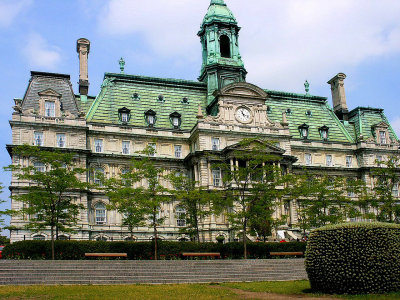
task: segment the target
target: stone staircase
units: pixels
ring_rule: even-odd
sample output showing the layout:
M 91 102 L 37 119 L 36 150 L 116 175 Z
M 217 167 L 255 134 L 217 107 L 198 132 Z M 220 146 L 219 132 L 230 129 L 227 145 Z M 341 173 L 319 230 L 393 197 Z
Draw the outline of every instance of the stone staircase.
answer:
M 278 281 L 307 279 L 304 264 L 304 259 L 267 259 L 263 260 L 188 260 L 166 261 L 128 261 L 120 260 L 44 261 L 14 260 L 0 260 L 0 285 L 63 284 L 134 284 L 138 283 L 143 284 L 205 283 L 218 282 L 263 281 Z

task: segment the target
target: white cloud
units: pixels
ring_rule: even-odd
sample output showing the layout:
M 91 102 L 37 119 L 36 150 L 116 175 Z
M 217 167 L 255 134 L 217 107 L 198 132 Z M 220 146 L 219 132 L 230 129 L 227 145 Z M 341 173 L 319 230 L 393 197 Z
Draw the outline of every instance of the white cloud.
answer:
M 33 1 L 31 0 L 1 0 L 0 3 L 0 27 L 6 27 L 10 26 L 17 16 L 25 9 L 31 5 Z
M 31 68 L 45 69 L 52 70 L 56 69 L 61 60 L 60 48 L 49 44 L 40 34 L 36 33 L 31 33 L 27 38 L 25 45 L 23 49 L 23 53 L 27 59 L 29 64 Z
M 400 52 L 400 0 L 338 0 L 334 1 L 308 0 L 289 0 L 285 1 L 265 0 L 226 0 L 242 28 L 240 39 L 241 51 L 246 67 L 249 72 L 248 80 L 267 88 L 293 90 L 295 86 L 303 90 L 302 84 L 306 78 L 314 85 L 326 85 L 326 81 L 339 72 L 344 72 L 372 58 Z M 173 57 L 193 63 L 193 58 L 198 59 L 200 50 L 199 40 L 196 34 L 209 4 L 209 0 L 152 0 L 150 5 L 146 1 L 117 0 L 109 0 L 99 17 L 99 29 L 111 35 L 131 36 L 138 34 L 145 38 L 154 53 L 160 56 Z
M 397 136 L 400 137 L 400 116 L 395 117 L 391 122 L 390 121 L 392 127 L 396 133 Z

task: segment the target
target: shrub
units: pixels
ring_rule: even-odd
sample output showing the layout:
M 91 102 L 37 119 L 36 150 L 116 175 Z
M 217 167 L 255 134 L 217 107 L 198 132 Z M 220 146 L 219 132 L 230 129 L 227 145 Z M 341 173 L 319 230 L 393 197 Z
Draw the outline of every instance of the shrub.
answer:
M 74 260 L 85 259 L 85 253 L 128 253 L 128 259 L 137 260 L 154 259 L 153 255 L 154 251 L 154 243 L 150 242 L 133 242 L 123 241 L 119 242 L 97 241 L 55 241 L 55 253 L 56 259 L 63 260 Z M 181 252 L 220 252 L 222 258 L 231 259 L 239 259 L 243 258 L 243 244 L 238 242 L 233 242 L 224 244 L 218 243 L 205 243 L 183 242 L 159 241 L 158 251 L 160 259 L 180 259 Z M 7 259 L 51 259 L 51 246 L 50 241 L 29 240 L 17 242 L 6 246 L 3 251 L 3 257 Z M 304 251 L 305 243 L 263 243 L 260 242 L 256 243 L 248 243 L 248 258 L 258 259 L 269 258 L 269 251 Z
M 305 265 L 312 289 L 317 292 L 358 294 L 367 293 L 383 293 L 400 290 L 400 225 L 381 223 L 349 223 L 322 227 L 311 232 L 306 251 Z

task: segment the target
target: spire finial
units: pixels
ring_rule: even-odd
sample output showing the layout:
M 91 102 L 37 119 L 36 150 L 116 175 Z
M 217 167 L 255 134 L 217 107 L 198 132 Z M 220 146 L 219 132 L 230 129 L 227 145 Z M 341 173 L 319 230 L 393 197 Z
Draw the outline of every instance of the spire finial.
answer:
M 310 87 L 309 89 L 310 85 L 309 82 L 306 80 L 304 84 L 305 89 L 307 96 L 309 93 Z
M 124 73 L 125 62 L 123 58 L 121 57 L 119 61 L 120 68 L 120 72 L 123 73 Z
M 210 6 L 211 5 L 226 5 L 224 1 L 225 0 L 211 0 Z

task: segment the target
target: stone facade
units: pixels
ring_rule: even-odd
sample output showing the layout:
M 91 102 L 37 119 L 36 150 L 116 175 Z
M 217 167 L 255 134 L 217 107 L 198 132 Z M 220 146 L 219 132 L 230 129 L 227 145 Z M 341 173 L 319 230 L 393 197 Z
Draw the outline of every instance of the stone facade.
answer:
M 91 170 L 100 170 L 108 177 L 118 176 L 136 154 L 150 143 L 156 147 L 155 163 L 168 170 L 179 170 L 186 173 L 197 181 L 199 185 L 212 189 L 216 188 L 209 153 L 230 159 L 232 164 L 238 163 L 228 155 L 232 148 L 244 138 L 255 137 L 272 141 L 276 144 L 271 150 L 281 156 L 281 166 L 292 172 L 301 172 L 305 169 L 311 172 L 365 179 L 368 184 L 374 184 L 369 172 L 376 162 L 399 152 L 398 139 L 381 109 L 358 107 L 348 112 L 344 86 L 345 75 L 340 73 L 328 82 L 332 86 L 333 110 L 327 103 L 327 98 L 305 94 L 297 94 L 263 89 L 245 81 L 246 70 L 239 54 L 238 39 L 239 28 L 233 15 L 222 0 L 212 0 L 199 34 L 203 48 L 203 63 L 199 81 L 192 81 L 145 77 L 133 75 L 106 73 L 100 92 L 96 97 L 88 96 L 89 80 L 87 76 L 90 41 L 79 38 L 77 45 L 80 61 L 79 95 L 73 92 L 69 75 L 38 72 L 31 72 L 31 78 L 23 99 L 15 99 L 14 113 L 10 122 L 12 133 L 12 142 L 7 148 L 11 156 L 13 147 L 22 144 L 37 145 L 45 149 L 62 148 L 76 153 L 80 165 Z M 121 216 L 114 211 L 107 211 L 98 219 L 96 214 L 103 214 L 105 205 L 108 201 L 100 189 L 74 195 L 75 199 L 86 207 L 81 212 L 76 234 L 68 235 L 61 234 L 64 238 L 122 240 L 129 236 L 128 230 L 121 225 Z M 224 236 L 226 241 L 236 239 L 236 233 L 231 231 L 225 216 L 211 216 L 203 220 L 201 236 L 204 241 L 215 241 L 217 236 Z M 171 203 L 163 206 L 160 214 L 167 218 L 159 233 L 162 239 L 172 240 L 189 239 L 179 232 L 179 203 Z M 29 215 L 24 218 L 13 217 L 10 224 L 17 229 L 11 231 L 11 241 L 36 238 L 49 238 L 49 232 L 32 233 L 23 229 Z M 294 228 L 297 220 L 295 203 L 277 208 L 276 215 L 289 215 L 286 228 Z M 145 227 L 135 229 L 135 239 L 148 240 L 152 238 L 151 228 Z M 27 182 L 19 182 L 13 174 L 10 188 L 12 195 L 22 192 Z M 95 174 L 88 172 L 82 180 L 96 181 Z M 23 158 L 12 162 L 25 165 L 32 163 Z M 12 209 L 19 209 L 20 203 L 12 201 Z

